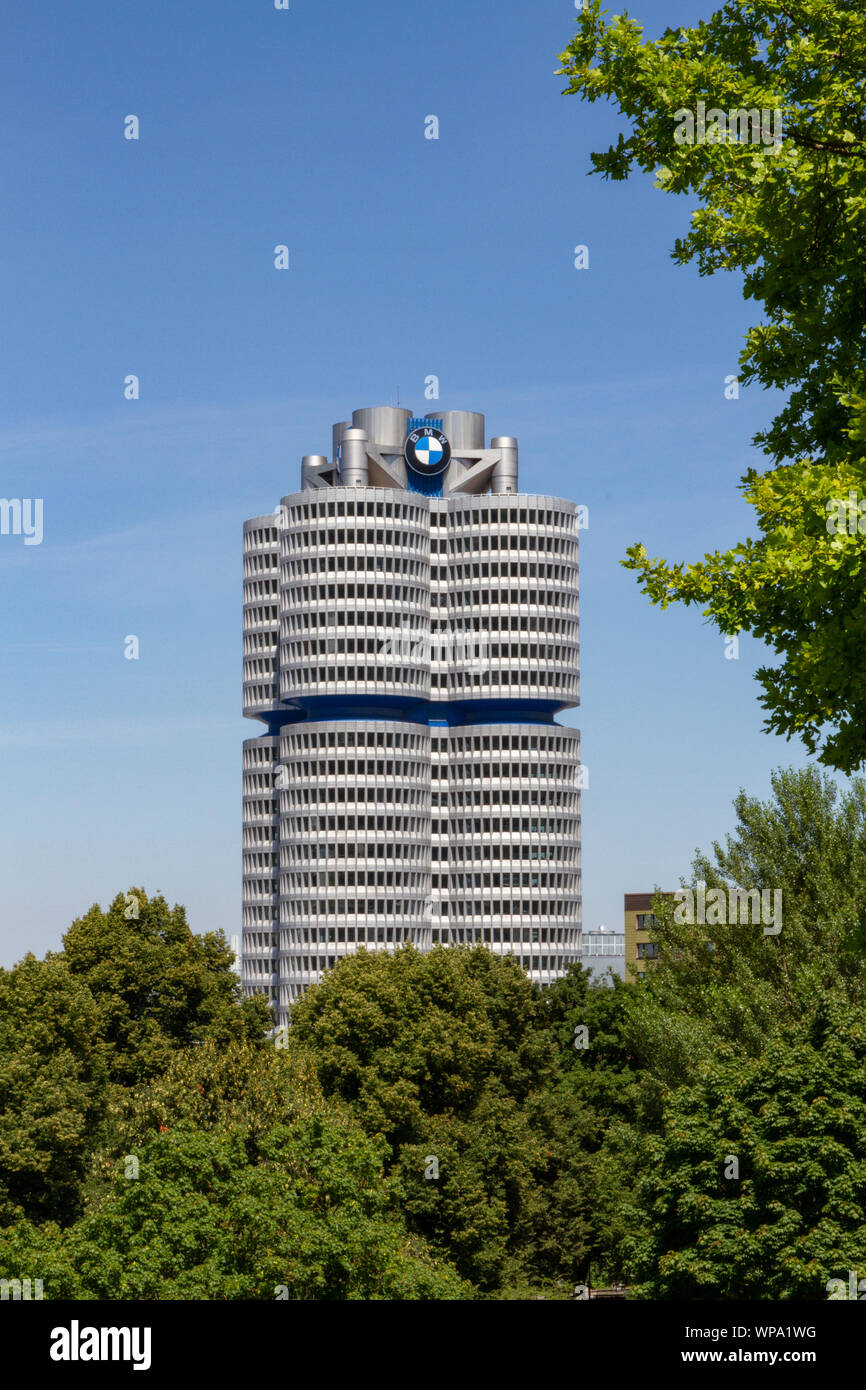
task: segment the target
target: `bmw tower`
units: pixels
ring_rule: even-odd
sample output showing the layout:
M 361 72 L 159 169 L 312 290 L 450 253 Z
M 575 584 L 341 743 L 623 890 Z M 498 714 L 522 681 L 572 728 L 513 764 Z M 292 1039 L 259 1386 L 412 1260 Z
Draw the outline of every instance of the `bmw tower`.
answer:
M 301 462 L 301 489 L 244 525 L 243 713 L 266 727 L 244 743 L 242 979 L 247 993 L 264 993 L 282 1026 L 294 1001 L 344 956 L 358 951 L 470 943 L 515 956 L 533 981 L 550 982 L 581 957 L 580 770 L 579 732 L 556 721 L 556 713 L 579 704 L 578 506 L 567 500 L 518 493 L 518 449 L 514 437 L 485 438 L 484 416 L 458 410 L 414 419 L 406 408 L 363 408 L 333 427 L 332 456 L 308 455 Z

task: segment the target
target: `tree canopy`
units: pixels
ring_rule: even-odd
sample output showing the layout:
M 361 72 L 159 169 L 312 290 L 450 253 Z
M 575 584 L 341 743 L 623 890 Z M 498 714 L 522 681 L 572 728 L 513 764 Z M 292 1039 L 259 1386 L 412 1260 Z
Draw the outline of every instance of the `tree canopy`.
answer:
M 729 269 L 743 274 L 743 295 L 761 305 L 762 319 L 749 330 L 740 360 L 742 381 L 785 392 L 783 408 L 755 440 L 776 466 L 761 472 L 752 467 L 743 478 L 743 495 L 755 509 L 760 535 L 690 564 L 653 559 L 642 542 L 630 547 L 625 561 L 655 604 L 698 604 L 725 635 L 747 630 L 770 645 L 780 660 L 757 671 L 767 729 L 801 740 L 827 764 L 849 772 L 866 759 L 866 667 L 861 656 L 866 629 L 864 594 L 866 453 L 866 270 L 861 251 L 866 230 L 866 124 L 861 93 L 866 54 L 866 18 L 859 0 L 737 0 L 695 26 L 669 29 L 652 41 L 629 15 L 607 17 L 598 0 L 590 0 L 562 59 L 568 94 L 613 101 L 630 126 L 607 150 L 592 155 L 593 170 L 618 181 L 637 170 L 654 175 L 657 188 L 692 199 L 691 225 L 674 246 L 674 261 L 695 264 L 702 276 Z M 743 141 L 740 120 L 710 121 L 702 139 L 683 138 L 683 113 L 756 113 L 759 129 L 778 112 L 783 139 Z

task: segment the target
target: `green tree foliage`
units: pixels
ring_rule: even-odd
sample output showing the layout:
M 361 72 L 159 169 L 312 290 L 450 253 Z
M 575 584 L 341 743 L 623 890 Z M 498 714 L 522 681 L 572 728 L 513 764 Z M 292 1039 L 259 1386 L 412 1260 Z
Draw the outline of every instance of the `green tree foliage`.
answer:
M 866 497 L 866 268 L 862 254 L 866 221 L 866 124 L 862 100 L 866 21 L 860 0 L 739 0 L 695 26 L 670 29 L 651 42 L 627 14 L 607 22 L 598 0 L 591 0 L 562 59 L 570 94 L 614 100 L 630 128 L 608 150 L 591 156 L 595 170 L 612 179 L 626 179 L 635 168 L 655 175 L 658 188 L 696 200 L 689 232 L 675 243 L 674 260 L 695 263 L 702 275 L 728 269 L 743 273 L 743 294 L 762 305 L 764 320 L 749 331 L 741 360 L 741 381 L 784 390 L 787 401 L 768 429 L 755 438 L 777 466 L 762 473 L 750 468 L 743 480 L 743 494 L 756 511 L 761 536 L 688 565 L 651 559 L 642 543 L 629 548 L 626 563 L 654 604 L 698 604 L 725 635 L 747 630 L 771 645 L 782 661 L 758 670 L 767 729 L 800 739 L 827 764 L 849 772 L 866 759 L 866 669 L 861 656 L 866 635 L 864 580 L 866 516 L 859 517 L 859 500 Z M 683 140 L 682 112 L 697 113 L 699 101 L 709 111 L 781 112 L 785 137 L 779 146 L 740 142 L 728 121 L 722 139 L 713 121 L 704 142 Z M 839 530 L 837 501 L 855 499 Z
M 678 1088 L 666 1098 L 663 1135 L 650 1144 L 650 1155 L 635 1197 L 651 1219 L 631 1241 L 636 1296 L 657 1299 L 825 1299 L 827 1281 L 863 1268 L 866 1251 L 866 1033 L 862 1012 L 831 1007 L 800 1040 L 771 1039 L 762 1056 L 705 1063 L 695 1086 Z
M 542 1001 L 544 1026 L 552 1031 L 562 1077 L 559 1087 L 581 1097 L 594 1111 L 601 1130 L 614 1117 L 626 1118 L 632 1115 L 636 1098 L 634 1060 L 629 1030 L 629 1008 L 636 986 L 614 975 L 604 987 L 593 984 L 591 974 L 576 964 L 561 978 L 544 990 Z M 581 1046 L 584 1036 L 576 1031 L 584 1028 L 586 1046 Z
M 858 778 L 841 797 L 825 774 L 810 769 L 775 773 L 772 798 L 765 802 L 739 794 L 735 832 L 695 859 L 693 887 L 758 889 L 782 892 L 781 932 L 765 935 L 762 924 L 677 922 L 675 906 L 661 897 L 655 903 L 660 956 L 632 997 L 625 1026 L 630 1048 L 641 1065 L 639 1094 L 632 1122 L 611 1129 L 604 1151 L 625 1179 L 620 1224 L 610 1226 L 611 1258 L 633 1280 L 638 1296 L 657 1298 L 823 1298 L 825 1281 L 862 1260 L 866 1171 L 862 1158 L 865 1095 L 863 1006 L 866 967 L 849 945 L 862 919 L 866 866 L 866 788 Z M 726 1154 L 739 1159 L 740 1179 L 725 1178 Z M 629 1160 L 628 1128 L 643 1156 L 637 1169 Z
M 2 1234 L 0 1262 L 8 1270 L 38 1268 L 50 1298 L 147 1299 L 455 1299 L 472 1293 L 463 1281 L 403 1227 L 382 1168 L 384 1145 L 367 1137 L 342 1106 L 325 1102 L 312 1069 L 284 1054 L 243 1044 L 220 1045 L 211 1038 L 196 1048 L 174 1054 L 164 1076 L 119 1098 L 113 1118 L 111 1147 L 98 1156 L 86 1214 L 68 1230 L 24 1224 Z
M 262 999 L 244 999 L 232 967 L 232 955 L 221 933 L 194 934 L 188 926 L 184 907 L 169 908 L 163 896 L 148 897 L 143 889 L 133 888 L 115 898 L 106 913 L 97 904 L 71 925 L 64 938 L 62 958 L 71 973 L 87 985 L 99 1011 L 99 1024 L 112 1080 L 128 1086 L 159 1073 L 179 1048 L 196 1045 L 209 1037 L 222 1041 L 260 1039 L 273 1020 Z
M 391 1150 L 390 1172 L 409 1224 L 455 1265 L 461 1274 L 489 1294 L 530 1278 L 578 1277 L 589 1256 L 593 1189 L 590 1162 L 579 1141 L 581 1129 L 591 1132 L 594 1124 L 578 1102 L 555 1096 L 550 1086 L 560 1062 L 557 1040 L 545 1023 L 540 999 L 513 958 L 501 958 L 482 948 L 437 948 L 424 955 L 408 946 L 392 954 L 362 952 L 345 960 L 294 1007 L 289 1046 L 310 1056 L 326 1094 L 350 1103 L 370 1136 L 383 1136 Z
M 551 1170 L 545 1177 L 542 1201 L 551 1203 L 563 1223 L 577 1187 L 592 1195 L 591 1222 L 584 1238 L 588 1258 L 578 1274 L 581 1281 L 590 1280 L 597 1285 L 622 1277 L 624 1243 L 633 1231 L 630 1196 L 646 1160 L 644 1135 L 640 1127 L 641 1089 L 631 1021 L 632 1005 L 639 987 L 615 977 L 609 985 L 598 987 L 578 964 L 542 992 L 543 1021 L 555 1040 L 559 1064 L 556 1078 L 547 1086 L 544 1098 L 546 1114 L 556 1116 Z M 550 1252 L 554 1261 L 559 1257 L 555 1248 Z
M 34 1219 L 69 1220 L 77 1208 L 79 1189 L 89 1163 L 89 1154 L 106 1101 L 107 1075 L 100 1035 L 98 1010 L 85 984 L 73 978 L 60 960 L 39 961 L 31 954 L 11 969 L 0 972 L 0 1226 L 11 1220 L 18 1209 Z
M 676 907 L 668 900 L 656 899 L 656 932 L 662 959 L 651 968 L 638 996 L 640 1008 L 631 1013 L 631 1046 L 649 1074 L 668 1086 L 691 1083 L 701 1062 L 722 1056 L 733 1059 L 760 1056 L 773 1033 L 793 1041 L 833 999 L 857 1006 L 864 998 L 863 959 L 849 949 L 862 925 L 866 901 L 866 785 L 858 778 L 841 797 L 828 777 L 813 769 L 777 771 L 772 778 L 773 797 L 765 803 L 740 793 L 735 802 L 737 824 L 734 833 L 713 846 L 713 858 L 700 853 L 693 864 L 693 880 L 727 892 L 739 888 L 781 892 L 782 924 L 778 935 L 766 935 L 762 926 L 745 922 L 708 926 L 676 921 Z

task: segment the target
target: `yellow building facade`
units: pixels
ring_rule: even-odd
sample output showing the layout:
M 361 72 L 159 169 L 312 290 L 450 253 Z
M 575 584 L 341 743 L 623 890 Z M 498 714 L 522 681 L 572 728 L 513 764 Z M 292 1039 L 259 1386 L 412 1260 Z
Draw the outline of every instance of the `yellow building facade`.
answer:
M 653 930 L 656 920 L 652 910 L 654 898 L 658 895 L 651 893 L 625 893 L 624 898 L 624 918 L 626 979 L 630 980 L 645 973 L 649 962 L 658 957 L 658 948 L 653 939 Z M 662 892 L 662 898 L 673 898 L 673 892 Z

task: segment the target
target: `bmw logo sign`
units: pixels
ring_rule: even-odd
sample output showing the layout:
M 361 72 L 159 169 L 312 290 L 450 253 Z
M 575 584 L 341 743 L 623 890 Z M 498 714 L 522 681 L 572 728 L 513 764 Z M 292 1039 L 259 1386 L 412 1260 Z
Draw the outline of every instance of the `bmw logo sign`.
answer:
M 425 425 L 415 429 L 407 437 L 404 454 L 408 466 L 418 474 L 429 477 L 442 473 L 448 467 L 451 457 L 451 448 L 447 437 L 437 428 Z

